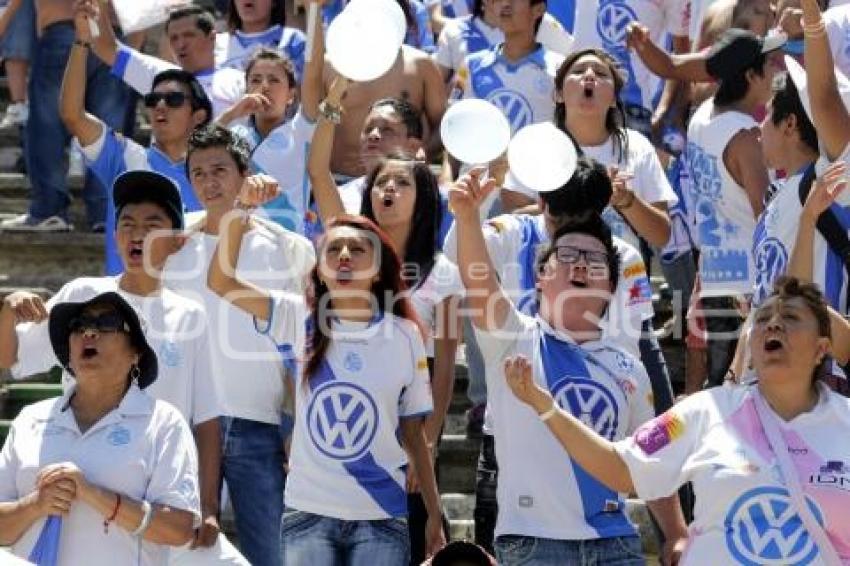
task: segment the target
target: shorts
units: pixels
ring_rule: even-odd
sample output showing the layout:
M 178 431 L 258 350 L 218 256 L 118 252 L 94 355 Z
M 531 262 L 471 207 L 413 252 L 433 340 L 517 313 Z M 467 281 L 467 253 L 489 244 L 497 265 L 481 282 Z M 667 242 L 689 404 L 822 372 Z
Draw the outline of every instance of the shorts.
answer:
M 22 3 L 10 22 L 5 34 L 0 39 L 0 57 L 7 59 L 30 60 L 32 56 L 36 40 L 36 28 L 35 21 L 34 0 L 22 0 Z

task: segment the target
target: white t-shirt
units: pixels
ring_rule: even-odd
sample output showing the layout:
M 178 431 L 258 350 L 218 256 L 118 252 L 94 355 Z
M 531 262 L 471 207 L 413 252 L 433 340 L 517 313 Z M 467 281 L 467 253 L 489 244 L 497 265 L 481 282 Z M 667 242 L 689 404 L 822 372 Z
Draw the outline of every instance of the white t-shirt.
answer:
M 282 193 L 277 198 L 261 207 L 270 219 L 291 231 L 304 235 L 304 225 L 310 193 L 310 185 L 306 170 L 307 152 L 316 124 L 307 120 L 299 110 L 292 120 L 287 121 L 270 132 L 268 136 L 262 138 L 251 121 L 234 124 L 230 129 L 250 142 L 251 151 L 251 168 L 257 173 L 268 174 L 278 181 Z
M 73 389 L 60 398 L 47 400 L 25 407 L 15 420 L 0 454 L 0 502 L 12 502 L 31 493 L 35 488 L 38 471 L 51 464 L 70 461 L 80 468 L 89 483 L 140 500 L 191 512 L 197 524 L 200 520 L 197 456 L 192 435 L 186 422 L 175 408 L 166 402 L 155 400 L 132 385 L 118 406 L 81 435 L 72 411 L 68 406 Z M 157 566 L 167 563 L 168 547 L 131 536 L 130 532 L 113 523 L 106 534 L 103 527 L 103 514 L 77 500 L 63 519 L 58 554 L 58 566 L 134 564 Z M 16 556 L 27 557 L 36 543 L 45 521 L 41 519 L 33 524 L 10 549 Z
M 439 35 L 436 51 L 433 58 L 442 67 L 456 71 L 462 67 L 466 57 L 470 54 L 489 49 L 504 41 L 504 35 L 501 30 L 488 24 L 481 18 L 469 16 L 448 21 Z
M 832 53 L 835 66 L 846 75 L 850 75 L 850 5 L 832 5 L 823 15 L 823 19 L 826 25 L 826 29 Z
M 217 371 L 214 375 L 224 415 L 278 425 L 284 396 L 282 359 L 275 342 L 259 331 L 264 327 L 251 316 L 218 296 L 207 287 L 208 268 L 218 241 L 218 237 L 196 232 L 188 240 L 181 250 L 169 258 L 163 270 L 163 282 L 181 295 L 197 301 L 203 305 L 209 319 L 212 362 Z M 275 226 L 260 225 L 254 227 L 244 236 L 237 265 L 237 276 L 266 289 L 303 293 L 307 275 L 315 262 L 313 246 L 304 238 Z
M 524 314 L 532 315 L 537 313 L 535 282 L 535 261 L 539 248 L 548 244 L 550 240 L 543 215 L 521 215 L 505 214 L 484 222 L 483 229 L 489 255 L 500 280 L 503 291 Z M 650 285 L 645 266 L 639 252 L 625 241 L 614 238 L 614 244 L 620 255 L 620 270 L 618 282 L 606 318 L 602 321 L 606 328 L 606 337 L 636 357 L 640 356 L 638 344 L 643 322 L 654 317 Z M 456 228 L 453 224 L 444 242 L 444 252 L 449 259 L 454 261 L 457 257 L 457 239 Z
M 637 105 L 651 111 L 656 106 L 653 102 L 660 85 L 660 79 L 646 68 L 638 56 L 626 47 L 626 29 L 631 22 L 640 22 L 648 28 L 651 40 L 657 45 L 663 45 L 667 34 L 688 37 L 690 25 L 690 0 L 579 0 L 576 4 L 575 30 L 575 50 L 590 47 L 601 47 L 618 60 L 628 77 L 621 94 L 622 100 L 628 105 Z
M 685 482 L 692 482 L 696 498 L 693 523 L 689 527 L 689 544 L 680 564 L 688 566 L 726 564 L 797 564 L 818 565 L 825 564 L 795 510 L 776 460 L 755 409 L 752 386 L 718 387 L 692 395 L 657 418 L 645 424 L 631 437 L 616 444 L 616 449 L 628 466 L 638 496 L 647 501 L 671 495 Z M 779 425 L 813 514 L 821 519 L 832 543 L 845 563 L 850 559 L 850 522 L 846 519 L 850 504 L 850 444 L 846 440 L 850 431 L 850 401 L 819 385 L 820 400 L 814 409 Z
M 747 193 L 735 180 L 725 165 L 723 157 L 727 145 L 738 132 L 758 127 L 751 116 L 735 111 L 728 111 L 714 115 L 714 99 L 709 99 L 700 106 L 692 118 L 688 130 L 688 141 L 685 154 L 696 221 L 695 237 L 701 250 L 699 270 L 703 296 L 723 296 L 752 293 L 755 277 L 752 247 L 756 221 Z
M 217 33 L 215 45 L 215 61 L 217 67 L 230 67 L 243 71 L 254 52 L 261 47 L 276 49 L 293 63 L 295 69 L 296 79 L 299 84 L 303 75 L 306 43 L 306 36 L 301 30 L 275 25 L 263 31 L 255 33 L 247 33 L 237 30 L 232 33 L 226 32 Z
M 408 321 L 387 314 L 373 323 L 331 322 L 331 329 L 334 334 L 322 365 L 307 382 L 302 376 L 296 384 L 296 415 L 289 472 L 285 492 L 285 505 L 301 511 L 347 520 L 373 520 L 406 516 L 405 467 L 407 459 L 397 435 L 401 419 L 427 416 L 433 409 L 426 355 L 422 340 L 416 328 Z
M 180 296 L 168 289 L 162 289 L 157 295 L 143 296 L 131 294 L 119 288 L 120 276 L 114 277 L 87 277 L 75 279 L 63 286 L 46 304 L 49 311 L 57 304 L 68 302 L 85 302 L 104 292 L 117 292 L 136 310 L 149 345 L 157 355 L 159 372 L 156 380 L 144 392 L 156 399 L 166 401 L 175 407 L 192 426 L 197 425 L 220 416 L 222 412 L 211 364 L 207 318 L 200 304 Z M 18 342 L 18 361 L 11 369 L 12 375 L 18 379 L 46 371 L 59 364 L 51 346 L 47 321 L 40 323 L 23 323 L 16 326 Z M 74 383 L 74 378 L 66 372 L 62 378 L 66 389 Z
M 538 44 L 538 48 L 520 61 L 510 62 L 503 56 L 501 44 L 491 49 L 470 54 L 456 75 L 455 86 L 464 98 L 477 98 L 489 101 L 502 111 L 508 120 L 514 133 L 525 126 L 536 123 L 552 121 L 554 114 L 554 102 L 553 95 L 555 74 L 564 57 Z
M 143 95 L 151 91 L 154 78 L 161 72 L 170 69 L 179 69 L 179 67 L 161 59 L 141 53 L 136 50 L 124 45 L 119 45 L 112 69 L 112 74 L 122 79 L 132 88 Z M 217 117 L 241 99 L 245 92 L 245 77 L 243 72 L 233 68 L 223 67 L 199 73 L 194 75 L 210 100 L 213 110 L 213 118 Z
M 592 539 L 635 535 L 635 529 L 624 514 L 624 496 L 605 487 L 582 470 L 569 456 L 533 410 L 516 398 L 507 385 L 501 362 L 499 371 L 486 373 L 488 410 L 493 411 L 496 458 L 499 463 L 497 536 L 510 534 L 564 540 Z M 485 359 L 503 360 L 510 356 L 523 355 L 532 362 L 534 381 L 551 392 L 557 403 L 607 439 L 617 441 L 654 416 L 650 383 L 642 364 L 631 355 L 603 340 L 577 344 L 565 333 L 554 330 L 539 317 L 530 318 L 511 308 L 505 325 L 497 331 L 487 332 L 476 329 L 478 344 Z
M 628 152 L 621 156 L 615 149 L 613 138 L 609 137 L 603 144 L 596 146 L 580 146 L 585 156 L 593 159 L 604 166 L 618 166 L 621 172 L 634 174 L 634 178 L 627 185 L 638 196 L 649 204 L 660 202 L 666 203 L 669 209 L 678 202 L 678 198 L 672 188 L 659 160 L 655 149 L 646 137 L 633 129 L 626 129 L 628 141 Z M 603 211 L 603 218 L 611 229 L 613 235 L 626 241 L 636 248 L 640 248 L 640 239 L 629 224 L 611 205 Z M 538 194 L 524 185 L 509 171 L 504 183 L 506 188 L 536 199 Z
M 452 296 L 461 296 L 464 291 L 463 286 L 457 266 L 440 253 L 437 258 L 433 267 L 427 278 L 419 286 L 412 290 L 410 296 L 413 306 L 423 325 L 430 333 L 426 342 L 426 350 L 429 357 L 434 357 L 434 337 L 437 330 L 438 312 L 442 302 Z

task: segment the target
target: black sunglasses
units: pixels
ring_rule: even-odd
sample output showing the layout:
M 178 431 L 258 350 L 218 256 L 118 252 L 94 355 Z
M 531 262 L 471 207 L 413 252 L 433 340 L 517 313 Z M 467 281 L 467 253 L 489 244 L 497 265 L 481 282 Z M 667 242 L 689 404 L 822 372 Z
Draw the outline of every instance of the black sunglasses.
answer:
M 557 260 L 562 263 L 569 264 L 577 263 L 581 257 L 584 257 L 586 263 L 590 266 L 595 266 L 599 267 L 603 266 L 607 267 L 608 263 L 608 253 L 582 249 L 567 245 L 562 245 L 555 248 L 555 255 Z
M 170 108 L 179 108 L 185 104 L 187 97 L 185 93 L 177 91 L 172 91 L 170 92 L 153 92 L 149 93 L 144 96 L 144 103 L 147 108 L 153 108 L 157 106 L 161 100 Z
M 68 328 L 71 333 L 81 333 L 88 329 L 93 329 L 101 333 L 130 332 L 130 327 L 121 315 L 117 313 L 105 313 L 100 315 L 92 316 L 83 315 L 73 318 L 69 323 Z

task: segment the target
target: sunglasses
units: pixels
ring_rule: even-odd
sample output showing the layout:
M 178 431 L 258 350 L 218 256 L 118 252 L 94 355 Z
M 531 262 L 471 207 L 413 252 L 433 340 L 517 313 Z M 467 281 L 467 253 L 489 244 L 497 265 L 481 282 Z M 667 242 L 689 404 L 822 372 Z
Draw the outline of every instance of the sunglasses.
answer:
M 70 321 L 68 327 L 71 333 L 81 333 L 88 329 L 93 329 L 100 333 L 130 332 L 130 328 L 126 321 L 118 313 L 105 313 L 100 315 L 92 316 L 82 315 L 74 318 Z
M 607 267 L 608 263 L 608 253 L 582 249 L 567 245 L 562 245 L 555 248 L 555 257 L 560 263 L 569 264 L 575 264 L 583 257 L 585 261 L 589 266 L 596 267 Z
M 153 92 L 149 93 L 144 96 L 144 103 L 146 108 L 153 108 L 157 106 L 160 101 L 164 101 L 167 107 L 172 108 L 179 108 L 185 104 L 187 97 L 185 93 L 177 91 L 173 91 L 171 92 Z

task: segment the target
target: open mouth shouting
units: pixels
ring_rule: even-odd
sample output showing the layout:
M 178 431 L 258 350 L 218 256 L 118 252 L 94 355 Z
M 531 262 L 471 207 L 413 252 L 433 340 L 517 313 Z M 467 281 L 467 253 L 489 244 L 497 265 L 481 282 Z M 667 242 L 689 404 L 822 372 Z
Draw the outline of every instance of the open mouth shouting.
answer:
M 82 354 L 82 358 L 85 360 L 90 360 L 98 355 L 98 351 L 96 347 L 92 345 L 88 345 L 83 347 Z

